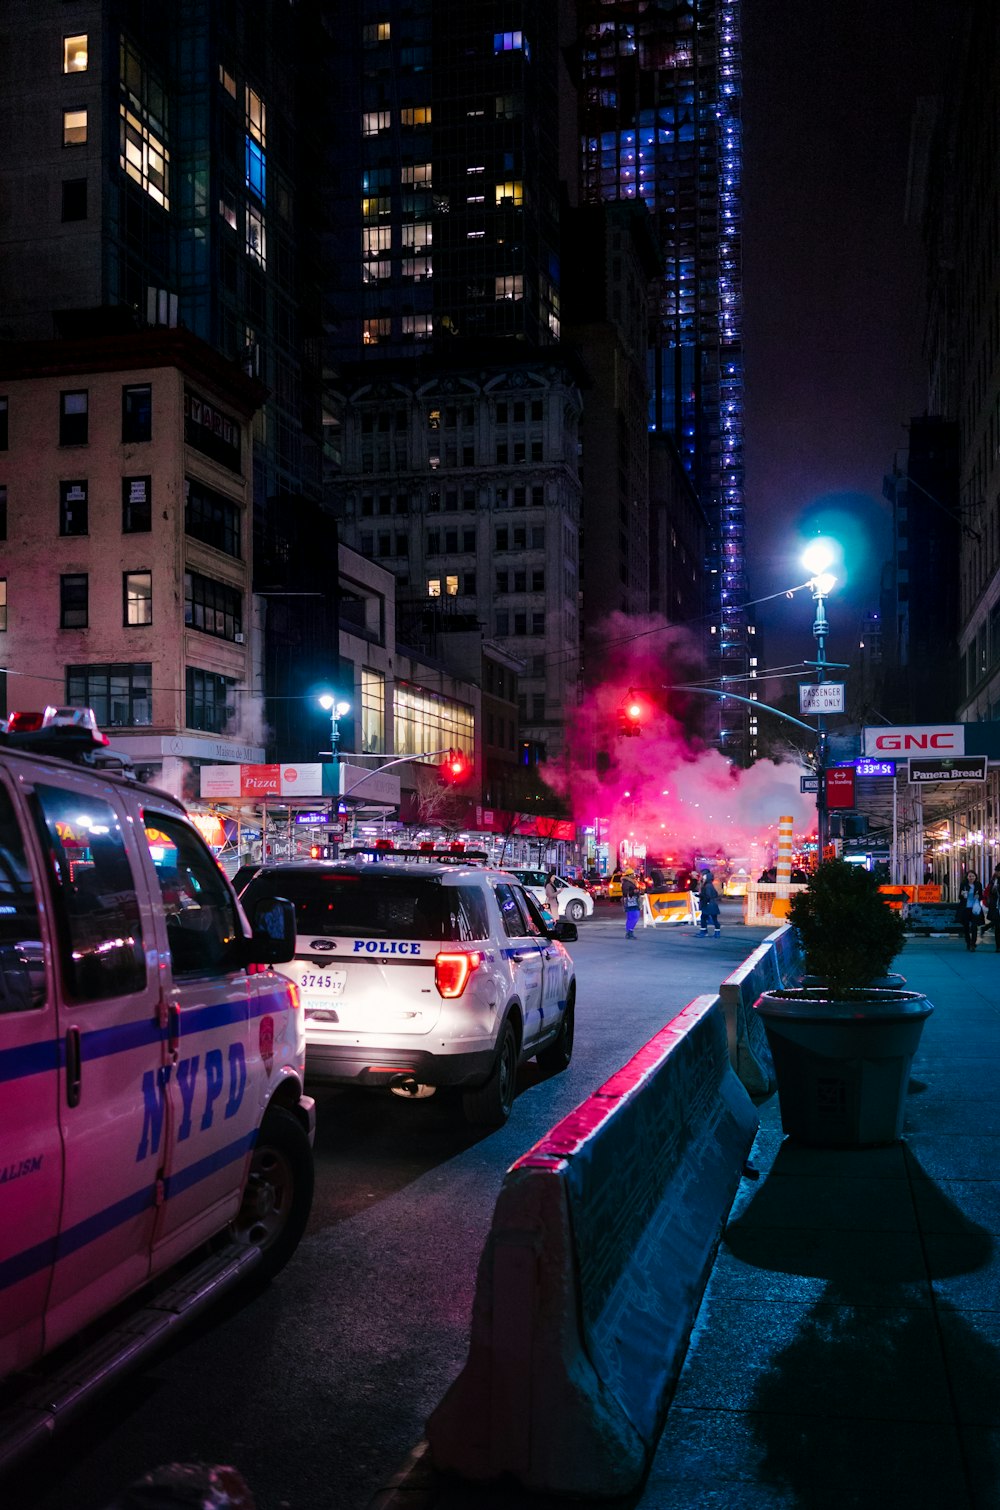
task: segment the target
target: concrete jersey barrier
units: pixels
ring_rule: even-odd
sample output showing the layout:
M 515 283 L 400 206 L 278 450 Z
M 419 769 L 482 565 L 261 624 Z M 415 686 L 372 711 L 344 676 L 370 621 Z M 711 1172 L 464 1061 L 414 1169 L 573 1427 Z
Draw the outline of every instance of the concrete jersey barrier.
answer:
M 730 1066 L 719 998 L 705 995 L 692 1002 L 627 1064 L 511 1167 L 505 1176 L 477 1276 L 468 1361 L 427 1424 L 434 1465 L 478 1482 L 509 1474 L 530 1490 L 603 1497 L 625 1494 L 638 1486 L 656 1443 L 724 1223 L 757 1127 L 757 1114 Z
M 720 998 L 725 1018 L 730 1061 L 743 1086 L 751 1096 L 761 1099 L 772 1095 L 777 1087 L 773 1062 L 762 1021 L 753 1008 L 762 992 L 797 983 L 802 977 L 802 958 L 796 932 L 790 925 L 783 925 L 767 937 L 753 952 L 720 986 Z

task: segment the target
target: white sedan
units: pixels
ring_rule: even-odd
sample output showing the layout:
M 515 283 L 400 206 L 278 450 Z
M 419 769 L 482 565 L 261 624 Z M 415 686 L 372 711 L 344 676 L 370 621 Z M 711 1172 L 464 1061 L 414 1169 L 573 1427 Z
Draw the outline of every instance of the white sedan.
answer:
M 594 908 L 593 898 L 589 892 L 557 875 L 555 878 L 559 915 L 577 923 L 592 915 Z M 544 905 L 546 901 L 545 886 L 548 873 L 543 870 L 516 869 L 511 871 L 534 898 Z

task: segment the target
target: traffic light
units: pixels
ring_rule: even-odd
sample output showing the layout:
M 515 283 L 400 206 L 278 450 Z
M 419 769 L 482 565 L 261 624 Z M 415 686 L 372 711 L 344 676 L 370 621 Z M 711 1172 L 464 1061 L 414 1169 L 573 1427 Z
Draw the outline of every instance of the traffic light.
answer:
M 464 753 L 457 749 L 449 749 L 441 766 L 441 778 L 445 784 L 456 784 L 465 778 L 468 773 L 468 764 Z
M 635 737 L 640 735 L 644 708 L 642 702 L 631 688 L 618 710 L 618 728 L 620 737 Z

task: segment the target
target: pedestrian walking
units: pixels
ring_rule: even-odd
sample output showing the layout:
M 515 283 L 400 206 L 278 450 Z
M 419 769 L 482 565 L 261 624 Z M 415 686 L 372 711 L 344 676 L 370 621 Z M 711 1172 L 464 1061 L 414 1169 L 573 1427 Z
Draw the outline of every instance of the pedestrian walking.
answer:
M 707 936 L 709 926 L 714 927 L 714 937 L 721 937 L 719 894 L 714 884 L 713 873 L 709 870 L 702 870 L 701 875 L 701 884 L 699 888 L 698 897 L 701 914 L 701 925 L 698 936 Z
M 634 939 L 634 931 L 639 919 L 641 905 L 638 887 L 636 883 L 634 871 L 629 869 L 623 873 L 621 885 L 622 902 L 625 914 L 625 935 L 627 939 Z
M 555 872 L 551 872 L 547 875 L 544 887 L 546 903 L 555 921 L 559 917 L 558 894 Z
M 958 918 L 962 925 L 967 951 L 974 951 L 977 945 L 984 910 L 983 903 L 983 888 L 975 871 L 969 870 L 963 878 L 959 897 Z
M 986 896 L 986 910 L 989 921 L 993 928 L 996 952 L 1000 952 L 1000 863 L 994 869 Z

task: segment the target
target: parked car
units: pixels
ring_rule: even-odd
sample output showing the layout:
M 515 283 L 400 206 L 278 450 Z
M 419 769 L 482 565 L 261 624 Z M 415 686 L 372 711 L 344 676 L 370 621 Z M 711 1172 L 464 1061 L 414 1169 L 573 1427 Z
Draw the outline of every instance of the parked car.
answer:
M 252 909 L 252 928 L 225 877 L 179 801 L 128 778 L 125 758 L 112 754 L 90 710 L 50 710 L 0 721 L 0 1351 L 0 1379 L 35 1366 L 50 1352 L 115 1311 L 115 1326 L 100 1341 L 92 1374 L 80 1356 L 63 1379 L 56 1373 L 23 1421 L 9 1411 L 0 1421 L 0 1465 L 49 1432 L 103 1384 L 249 1272 L 270 1277 L 288 1260 L 305 1229 L 313 1193 L 314 1102 L 304 1094 L 305 1035 L 295 993 L 273 967 L 292 957 L 295 923 L 289 903 L 270 898 Z M 168 1308 L 148 1310 L 148 1286 L 170 1282 L 178 1263 L 196 1257 L 211 1239 L 217 1249 L 190 1272 Z M 120 1321 L 122 1304 L 131 1299 L 136 1308 Z
M 241 894 L 250 909 L 277 896 L 295 904 L 297 936 L 294 959 L 285 969 L 299 990 L 305 1016 L 308 1073 L 317 1079 L 392 1090 L 404 1096 L 424 1095 L 428 1088 L 453 1087 L 460 1091 L 468 1122 L 498 1127 L 511 1115 L 518 1063 L 533 1057 L 549 1073 L 567 1068 L 573 1048 L 576 987 L 574 965 L 560 938 L 576 936 L 573 923 L 546 924 L 531 897 L 512 875 L 465 860 L 397 851 L 372 863 L 360 857 L 338 862 L 290 862 L 262 867 Z
M 555 879 L 559 916 L 568 918 L 577 923 L 592 915 L 594 907 L 593 895 L 584 887 L 577 885 L 557 875 Z M 545 884 L 550 872 L 537 869 L 519 869 L 512 869 L 509 873 L 516 876 L 539 904 L 544 906 L 546 902 Z

